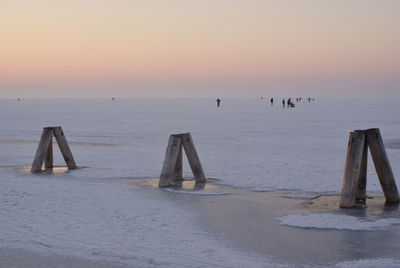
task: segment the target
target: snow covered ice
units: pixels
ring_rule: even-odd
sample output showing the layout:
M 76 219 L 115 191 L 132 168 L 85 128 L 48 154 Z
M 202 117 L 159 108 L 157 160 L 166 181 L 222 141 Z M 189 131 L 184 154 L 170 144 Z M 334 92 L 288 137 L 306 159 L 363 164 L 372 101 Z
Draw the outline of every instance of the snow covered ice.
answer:
M 265 260 L 251 258 L 232 249 L 224 247 L 217 237 L 203 229 L 197 223 L 195 214 L 164 200 L 150 200 L 141 192 L 129 185 L 117 183 L 99 183 L 77 180 L 68 176 L 24 175 L 17 175 L 10 173 L 4 174 L 7 179 L 2 179 L 0 216 L 1 234 L 1 245 L 14 248 L 20 248 L 48 253 L 69 255 L 98 260 L 113 261 L 131 265 L 148 266 L 198 266 L 203 267 L 216 265 L 233 266 L 238 263 L 260 266 Z M 202 257 L 206 254 L 207 258 Z
M 400 139 L 399 109 L 397 100 L 381 99 L 319 99 L 314 103 L 300 103 L 293 109 L 283 109 L 279 104 L 271 107 L 264 99 L 225 99 L 220 108 L 215 107 L 214 99 L 168 99 L 66 100 L 0 100 L 0 249 L 18 249 L 119 263 L 130 266 L 191 267 L 273 267 L 286 264 L 286 260 L 278 260 L 273 256 L 260 254 L 241 249 L 202 225 L 201 215 L 170 198 L 162 198 L 163 194 L 193 194 L 186 190 L 169 190 L 157 195 L 148 195 L 148 189 L 122 182 L 141 179 L 159 177 L 169 134 L 191 132 L 194 142 L 207 177 L 217 178 L 216 184 L 257 191 L 294 190 L 305 193 L 298 196 L 311 196 L 340 191 L 349 132 L 355 129 L 380 128 L 383 138 L 388 141 L 387 153 L 396 179 L 400 176 L 400 152 L 395 142 Z M 31 166 L 43 126 L 62 126 L 79 169 L 50 175 L 32 175 L 20 171 Z M 313 215 L 291 214 L 281 218 L 289 225 L 305 225 L 300 220 L 317 223 Z M 380 186 L 371 159 L 369 159 L 367 191 L 380 192 Z M 377 228 L 397 226 L 400 216 L 395 212 L 391 218 L 376 220 Z M 195 194 L 202 198 L 230 194 L 222 190 L 206 190 Z M 54 145 L 55 164 L 64 165 L 61 154 Z M 184 161 L 184 176 L 192 176 L 188 164 Z M 327 221 L 335 220 L 334 216 L 326 214 Z M 390 265 L 396 259 L 382 259 Z M 348 220 L 344 214 L 341 219 Z

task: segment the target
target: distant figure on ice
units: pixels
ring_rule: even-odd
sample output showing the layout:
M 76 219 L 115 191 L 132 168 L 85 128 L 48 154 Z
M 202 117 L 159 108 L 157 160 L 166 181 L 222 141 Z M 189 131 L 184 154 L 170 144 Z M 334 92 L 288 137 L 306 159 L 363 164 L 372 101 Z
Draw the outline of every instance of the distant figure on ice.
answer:
M 282 100 L 283 108 L 285 108 L 285 99 Z
M 294 108 L 295 106 L 295 105 L 291 100 L 291 98 L 289 98 L 287 102 L 287 108 Z
M 273 106 L 274 98 L 273 100 L 273 96 L 270 100 L 271 106 Z
M 221 101 L 219 97 L 216 99 L 217 105 L 218 108 L 220 105 L 220 103 Z

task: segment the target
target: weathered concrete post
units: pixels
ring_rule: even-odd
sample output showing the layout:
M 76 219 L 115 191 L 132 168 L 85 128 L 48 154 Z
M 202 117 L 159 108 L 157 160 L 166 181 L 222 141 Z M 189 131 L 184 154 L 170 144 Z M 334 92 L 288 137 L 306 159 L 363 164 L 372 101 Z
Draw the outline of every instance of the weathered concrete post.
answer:
M 196 150 L 190 133 L 186 133 L 181 135 L 182 139 L 182 143 L 186 154 L 188 159 L 189 164 L 193 173 L 196 182 L 202 183 L 206 182 L 206 178 Z
M 52 168 L 53 168 L 53 144 L 52 139 L 51 137 L 49 144 L 48 149 L 46 153 L 45 162 L 45 169 Z M 53 135 L 53 131 L 52 134 L 50 135 Z
M 362 157 L 361 162 L 359 178 L 358 182 L 358 186 L 356 196 L 356 202 L 366 205 L 366 192 L 367 172 L 368 148 L 367 137 L 365 134 Z
M 181 141 L 181 145 L 179 147 L 177 159 L 176 165 L 175 166 L 173 178 L 176 180 L 174 181 L 183 181 L 183 174 L 182 151 L 182 139 Z
M 400 199 L 394 177 L 386 152 L 379 129 L 376 128 L 366 130 L 368 144 L 378 177 L 386 199 L 386 202 L 391 203 L 399 203 Z
M 68 167 L 68 169 L 76 169 L 77 167 L 75 161 L 71 152 L 68 144 L 63 132 L 62 128 L 58 126 L 53 128 L 54 135 L 56 139 L 61 152 L 66 163 Z
M 206 182 L 206 178 L 203 170 L 198 156 L 191 137 L 191 133 L 185 133 L 183 134 L 175 134 L 170 136 L 164 160 L 159 182 L 159 187 L 167 187 L 171 186 L 173 181 L 182 181 L 182 147 L 183 147 L 187 156 L 189 164 L 193 173 L 196 183 L 202 183 Z
M 159 187 L 168 187 L 172 185 L 173 176 L 176 174 L 176 169 L 178 157 L 181 146 L 181 137 L 178 135 L 171 135 L 169 139 L 168 145 L 166 151 L 162 169 L 159 182 Z
M 43 131 L 41 137 L 35 156 L 31 169 L 31 172 L 37 172 L 41 171 L 43 163 L 46 157 L 52 138 L 53 132 L 52 128 L 43 128 Z
M 358 185 L 360 176 L 360 171 L 363 153 L 363 149 L 364 145 L 365 135 L 363 131 L 355 131 L 350 133 L 345 165 L 343 181 L 340 200 L 339 204 L 341 208 L 352 208 L 355 204 L 355 199 L 356 193 L 358 189 Z

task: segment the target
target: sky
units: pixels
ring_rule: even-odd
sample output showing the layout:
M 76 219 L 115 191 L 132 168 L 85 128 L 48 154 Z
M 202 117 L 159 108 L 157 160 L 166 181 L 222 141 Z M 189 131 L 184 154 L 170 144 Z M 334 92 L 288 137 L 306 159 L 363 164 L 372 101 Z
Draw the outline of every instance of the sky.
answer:
M 18 98 L 163 97 L 216 97 L 297 96 L 400 96 L 400 0 L 142 0 L 0 0 L 0 98 Z

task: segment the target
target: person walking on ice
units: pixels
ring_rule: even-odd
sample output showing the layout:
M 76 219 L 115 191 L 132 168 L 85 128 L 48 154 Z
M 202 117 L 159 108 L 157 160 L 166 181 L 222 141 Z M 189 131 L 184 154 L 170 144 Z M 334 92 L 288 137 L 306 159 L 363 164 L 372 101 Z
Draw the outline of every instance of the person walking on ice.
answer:
M 220 107 L 220 103 L 221 101 L 219 97 L 216 99 L 217 105 L 217 107 Z

